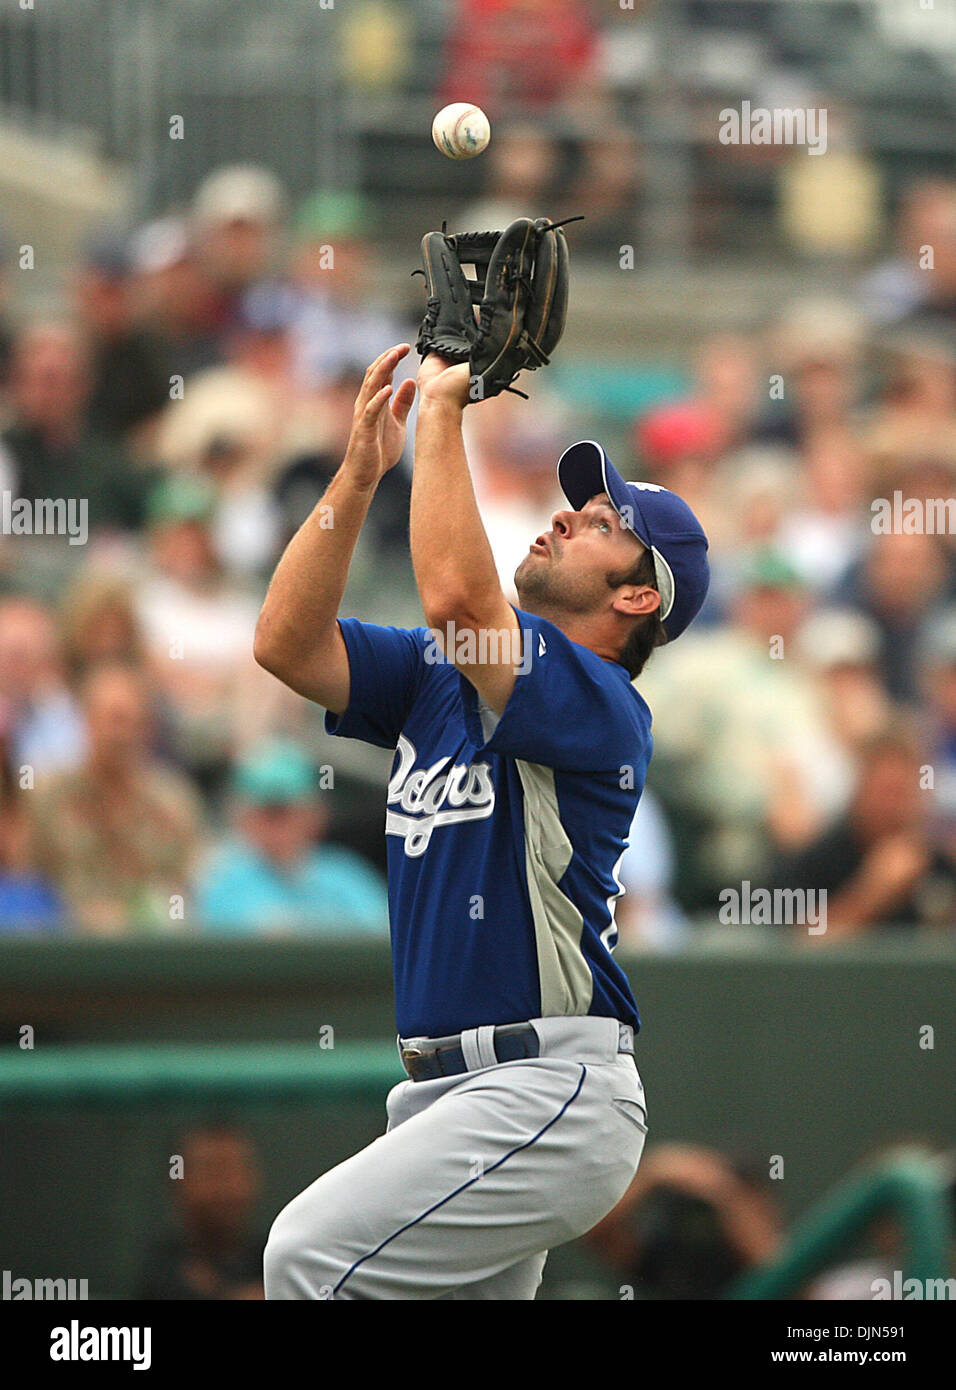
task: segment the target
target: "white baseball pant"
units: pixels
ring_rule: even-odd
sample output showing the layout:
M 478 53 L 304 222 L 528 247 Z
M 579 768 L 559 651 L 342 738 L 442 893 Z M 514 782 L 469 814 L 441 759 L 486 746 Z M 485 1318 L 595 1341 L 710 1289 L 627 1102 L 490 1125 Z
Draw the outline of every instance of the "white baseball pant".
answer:
M 538 1288 L 549 1248 L 580 1236 L 596 1224 L 620 1199 L 636 1172 L 646 1136 L 646 1109 L 643 1088 L 631 1054 L 618 1051 L 621 1027 L 615 1020 L 592 1018 L 531 1020 L 540 1039 L 541 1056 L 481 1067 L 458 1076 L 397 1084 L 387 1096 L 388 1130 L 363 1150 L 317 1179 L 281 1211 L 270 1232 L 264 1258 L 266 1299 L 456 1299 L 532 1300 Z M 474 1029 L 462 1036 L 474 1050 Z

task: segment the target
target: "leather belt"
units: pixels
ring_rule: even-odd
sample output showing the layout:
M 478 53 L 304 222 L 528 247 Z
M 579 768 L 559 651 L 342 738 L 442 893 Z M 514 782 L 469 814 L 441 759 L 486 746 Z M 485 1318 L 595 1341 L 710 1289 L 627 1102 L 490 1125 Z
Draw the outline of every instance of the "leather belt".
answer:
M 444 1038 L 429 1040 L 429 1048 L 405 1047 L 400 1048 L 401 1061 L 408 1076 L 415 1082 L 463 1074 L 475 1068 L 466 1061 L 459 1034 Z M 540 1057 L 540 1043 L 538 1034 L 530 1023 L 495 1026 L 492 1036 L 492 1044 L 495 1057 L 499 1063 Z

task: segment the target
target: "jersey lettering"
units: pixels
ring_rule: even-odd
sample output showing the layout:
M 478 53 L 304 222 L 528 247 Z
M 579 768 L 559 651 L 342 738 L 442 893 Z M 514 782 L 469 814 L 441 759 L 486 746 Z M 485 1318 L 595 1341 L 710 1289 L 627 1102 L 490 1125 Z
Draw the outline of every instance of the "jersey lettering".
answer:
M 451 759 L 443 757 L 427 768 L 412 769 L 418 755 L 414 744 L 402 734 L 397 743 L 398 763 L 388 786 L 386 832 L 404 839 L 406 856 L 416 858 L 424 853 L 437 826 L 485 818 L 491 815 L 495 804 L 495 792 L 489 763 L 457 764 L 445 771 Z

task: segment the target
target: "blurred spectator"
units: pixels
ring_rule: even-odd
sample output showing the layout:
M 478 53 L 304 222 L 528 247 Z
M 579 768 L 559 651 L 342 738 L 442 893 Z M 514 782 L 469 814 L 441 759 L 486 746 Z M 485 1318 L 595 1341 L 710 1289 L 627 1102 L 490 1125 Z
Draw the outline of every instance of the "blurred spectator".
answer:
M 504 591 L 515 602 L 514 573 L 546 519 L 568 506 L 556 480 L 556 462 L 566 443 L 567 427 L 561 403 L 544 388 L 535 387 L 529 401 L 505 392 L 487 401 L 465 422 L 465 437 L 479 506 Z
M 788 307 L 771 336 L 768 371 L 776 390 L 756 431 L 758 438 L 802 448 L 820 431 L 830 435 L 851 430 L 855 426 L 860 386 L 864 326 L 855 309 L 830 297 L 800 300 Z
M 730 446 L 733 428 L 714 401 L 697 392 L 687 399 L 661 404 L 642 414 L 635 424 L 634 445 L 638 476 L 665 486 L 686 500 L 703 526 L 713 548 L 718 549 L 727 541 L 733 518 L 719 487 L 717 465 L 725 448 Z
M 339 67 L 340 78 L 350 92 L 367 91 L 375 92 L 392 88 L 402 79 L 408 78 L 413 59 L 412 32 L 417 13 L 402 7 L 398 0 L 365 0 L 360 6 L 348 8 L 342 16 Z
M 298 378 L 309 388 L 326 386 L 346 369 L 373 361 L 389 345 L 408 340 L 408 329 L 390 309 L 377 304 L 369 286 L 372 252 L 373 212 L 364 199 L 353 193 L 323 188 L 306 200 L 296 216 L 290 270 L 292 285 L 298 301 L 293 337 Z M 396 389 L 406 374 L 414 373 L 416 362 L 406 360 L 394 378 Z
M 618 870 L 618 877 L 625 894 L 617 900 L 615 918 L 618 931 L 618 943 L 626 949 L 673 949 L 683 943 L 688 935 L 688 923 L 672 895 L 676 867 L 673 841 L 662 806 L 652 791 L 645 786 L 628 837 L 628 844 Z
M 862 304 L 872 321 L 879 325 L 900 321 L 924 311 L 930 320 L 942 319 L 952 324 L 956 318 L 956 180 L 927 179 L 918 181 L 907 189 L 899 210 L 897 229 L 897 251 L 893 258 L 880 264 L 865 276 L 861 289 Z
M 752 435 L 760 408 L 756 354 L 748 339 L 731 333 L 717 333 L 708 338 L 698 352 L 694 366 L 694 384 L 686 399 L 662 404 L 642 414 L 635 427 L 635 445 L 638 457 L 655 480 L 681 493 L 698 494 L 703 490 L 696 471 L 702 468 L 706 472 L 714 462 L 746 444 Z
M 14 342 L 9 385 L 11 419 L 0 435 L 0 454 L 6 455 L 17 495 L 29 498 L 75 498 L 87 500 L 90 529 L 109 526 L 125 529 L 138 527 L 149 482 L 145 471 L 135 468 L 113 442 L 95 433 L 90 424 L 91 364 L 89 351 L 77 331 L 64 322 L 35 322 L 21 333 Z
M 881 637 L 878 627 L 862 614 L 852 609 L 819 609 L 807 618 L 799 631 L 799 652 L 804 664 L 817 674 L 829 726 L 839 745 L 833 750 L 833 775 L 846 788 L 840 802 L 848 805 L 862 746 L 889 727 L 893 718 L 893 706 L 880 679 L 879 664 Z
M 871 251 L 882 234 L 882 178 L 878 162 L 861 148 L 855 120 L 846 108 L 841 108 L 830 95 L 822 102 L 819 95 L 805 94 L 810 100 L 798 103 L 827 110 L 825 158 L 808 157 L 806 149 L 788 148 L 778 172 L 781 228 L 797 253 L 828 261 L 856 258 Z
M 937 455 L 929 454 L 915 460 L 903 469 L 897 477 L 887 480 L 894 485 L 884 491 L 892 493 L 898 486 L 906 499 L 915 499 L 925 506 L 924 517 L 937 516 L 941 504 L 946 518 L 942 526 L 934 520 L 937 541 L 944 553 L 951 577 L 950 594 L 956 584 L 956 525 L 949 519 L 956 504 L 956 447 L 951 453 Z
M 389 194 L 401 164 L 431 226 L 453 212 L 461 226 L 498 228 L 519 214 L 588 215 L 568 230 L 573 254 L 599 251 L 593 279 L 582 264 L 561 380 L 576 403 L 594 366 L 588 353 L 606 354 L 607 391 L 584 402 L 594 424 L 627 450 L 629 401 L 654 401 L 658 379 L 691 381 L 684 395 L 645 408 L 634 428 L 634 473 L 680 492 L 709 534 L 714 584 L 688 645 L 658 654 L 642 683 L 655 711 L 656 768 L 621 871 L 629 891 L 617 904 L 622 941 L 676 943 L 684 929 L 679 909 L 713 908 L 713 888 L 760 875 L 846 816 L 867 741 L 886 730 L 901 703 L 923 733 L 936 781 L 929 834 L 942 849 L 953 844 L 953 723 L 947 614 L 956 597 L 956 535 L 875 535 L 873 499 L 950 499 L 956 489 L 956 179 L 910 176 L 886 149 L 879 168 L 853 145 L 862 112 L 818 65 L 826 20 L 792 67 L 792 34 L 755 28 L 747 8 L 681 3 L 672 19 L 691 41 L 678 79 L 661 63 L 663 10 L 644 0 L 613 14 L 585 0 L 434 0 L 431 27 L 394 0 L 375 0 L 343 18 L 336 45 L 339 86 L 399 104 L 430 83 L 437 100 L 478 100 L 494 122 L 489 152 L 468 168 L 447 165 L 425 141 L 376 135 L 379 171 L 357 186 L 348 152 L 324 165 L 323 184 L 290 215 L 283 183 L 269 167 L 230 163 L 211 169 L 186 205 L 157 205 L 134 231 L 104 229 L 69 252 L 67 223 L 32 275 L 20 274 L 18 237 L 0 241 L 0 495 L 87 498 L 95 534 L 87 547 L 0 535 L 0 603 L 0 716 L 13 776 L 76 772 L 86 751 L 74 686 L 105 661 L 140 671 L 155 753 L 191 774 L 215 818 L 239 757 L 280 730 L 325 757 L 320 711 L 269 678 L 252 660 L 251 641 L 262 587 L 280 549 L 320 499 L 343 456 L 364 367 L 388 344 L 414 338 L 422 287 L 376 264 L 384 231 L 405 240 L 412 206 Z M 571 423 L 542 372 L 527 403 L 506 395 L 465 416 L 475 486 L 505 587 L 543 518 L 564 504 L 553 471 Z M 372 621 L 420 621 L 407 545 L 411 447 L 377 492 L 350 576 L 345 607 Z M 787 146 L 713 141 L 728 81 L 766 107 L 827 106 L 827 158 Z M 338 829 L 358 851 L 365 847 L 364 779 L 379 773 L 360 748 L 335 794 Z M 669 247 L 703 246 L 714 211 L 725 220 L 723 249 L 746 260 L 702 265 L 700 283 L 663 273 Z M 880 224 L 879 190 L 902 190 L 890 253 L 851 286 L 845 269 Z M 633 310 L 602 305 L 620 245 L 638 241 L 645 222 L 651 259 L 633 282 Z M 819 287 L 795 299 L 792 272 L 778 257 L 781 224 L 819 264 Z M 920 141 L 918 168 L 941 168 L 936 111 Z M 160 163 L 156 188 L 175 197 L 179 187 Z M 703 216 L 702 238 L 680 223 Z M 25 788 L 13 825 L 34 800 Z M 770 332 L 754 328 L 770 306 Z
M 131 255 L 136 275 L 136 297 L 139 313 L 163 345 L 170 374 L 187 379 L 196 372 L 223 361 L 223 346 L 220 341 L 221 311 L 216 288 L 200 263 L 195 241 L 185 220 L 169 216 L 146 224 L 131 238 Z
M 8 307 L 9 283 L 8 272 L 11 248 L 1 228 L 0 231 L 0 389 L 5 388 L 13 339 L 13 330 L 7 317 Z
M 952 605 L 928 628 L 920 653 L 921 688 L 926 698 L 930 764 L 933 768 L 936 794 L 935 816 L 938 843 L 945 847 L 956 862 L 956 605 Z
M 27 767 L 38 784 L 55 773 L 75 768 L 82 758 L 85 738 L 82 719 L 66 680 L 59 636 L 52 614 L 40 603 L 27 597 L 12 597 L 0 602 L 0 708 L 6 729 L 7 746 L 16 773 Z
M 599 104 L 595 111 L 577 122 L 574 129 L 576 157 L 569 188 L 563 199 L 564 205 L 573 210 L 586 209 L 585 219 L 571 229 L 572 245 L 587 251 L 619 257 L 621 245 L 634 243 L 635 209 L 644 175 L 643 159 L 633 129 L 626 124 L 612 121 L 607 104 Z
M 731 333 L 717 333 L 706 339 L 697 354 L 695 366 L 696 390 L 694 398 L 714 421 L 719 451 L 723 453 L 746 442 L 749 437 L 760 408 L 758 361 L 753 341 L 744 335 Z
M 230 758 L 238 744 L 258 728 L 258 695 L 266 683 L 252 656 L 252 642 L 259 609 L 258 598 L 229 581 L 214 547 L 212 528 L 216 495 L 205 479 L 180 476 L 162 483 L 150 499 L 149 526 L 150 564 L 136 584 L 136 612 L 143 631 L 151 677 L 163 705 L 174 758 L 196 778 L 205 792 L 216 792 L 228 772 Z
M 615 1208 L 584 1239 L 636 1298 L 655 1300 L 717 1299 L 723 1296 L 735 1279 L 772 1258 L 782 1238 L 782 1219 L 764 1171 L 749 1163 L 735 1162 L 711 1149 L 674 1144 L 657 1145 L 646 1152 L 630 1186 Z
M 865 553 L 840 587 L 842 600 L 856 606 L 878 626 L 883 640 L 880 660 L 882 677 L 891 696 L 900 701 L 914 701 L 918 698 L 916 660 L 916 651 L 926 624 L 940 607 L 956 595 L 953 565 L 937 536 L 924 534 L 888 533 L 869 537 Z
M 646 413 L 638 422 L 636 429 L 637 458 L 645 464 L 654 479 L 680 492 L 682 496 L 689 490 L 685 475 L 674 471 L 680 466 L 689 463 L 707 468 L 718 458 L 721 445 L 719 422 L 713 412 L 704 405 L 691 400 L 662 405 Z M 698 489 L 692 480 L 688 486 L 692 493 Z
M 251 1231 L 262 1184 L 260 1162 L 251 1138 L 240 1126 L 226 1119 L 214 1119 L 188 1129 L 176 1143 L 182 1171 L 171 1182 L 178 1230 L 151 1244 L 146 1253 L 136 1298 L 152 1301 L 216 1301 L 264 1299 L 261 1262 L 266 1238 Z
M 227 569 L 252 575 L 270 568 L 278 553 L 278 518 L 269 491 L 271 479 L 281 460 L 281 438 L 296 427 L 296 394 L 287 380 L 270 377 L 248 365 L 238 352 L 233 363 L 195 374 L 183 399 L 169 403 L 158 423 L 154 447 L 158 458 L 174 472 L 201 475 L 214 491 L 211 525 L 217 556 Z M 238 331 L 230 337 L 234 345 L 241 335 Z
M 127 238 L 116 232 L 99 236 L 88 247 L 76 277 L 75 293 L 78 315 L 89 344 L 91 383 L 87 412 L 90 430 L 106 439 L 119 440 L 158 411 L 169 400 L 169 383 L 164 354 L 156 336 L 136 320 L 132 283 L 133 265 Z
M 95 665 L 110 661 L 116 661 L 139 668 L 145 659 L 143 637 L 136 614 L 132 586 L 127 580 L 106 570 L 81 570 L 65 593 L 61 606 L 61 619 L 65 662 L 72 679 L 78 678 Z
M 234 324 L 242 295 L 250 286 L 271 275 L 279 254 L 282 225 L 285 209 L 285 196 L 279 180 L 270 170 L 254 165 L 223 166 L 206 177 L 196 191 L 191 212 L 191 224 L 194 252 L 199 266 L 218 296 L 216 328 L 222 333 L 228 332 Z
M 618 120 L 613 93 L 605 79 L 595 18 L 579 0 L 461 0 L 446 45 L 446 70 L 438 96 L 438 105 L 461 100 L 463 93 L 485 110 L 494 124 L 486 210 L 495 216 L 488 222 L 480 203 L 461 218 L 470 229 L 500 228 L 519 215 L 561 216 L 584 210 L 587 219 L 574 229 L 575 244 L 617 253 L 622 242 L 633 242 L 634 206 L 643 171 L 633 123 Z M 553 202 L 559 196 L 568 213 L 556 212 Z M 528 115 L 532 116 L 537 137 L 529 133 Z M 495 147 L 500 133 L 503 143 L 500 152 Z M 553 206 L 542 205 L 547 194 Z M 565 137 L 560 149 L 557 134 Z
M 328 813 L 319 798 L 316 769 L 294 744 L 276 741 L 258 747 L 236 765 L 232 788 L 235 801 L 233 836 L 213 854 L 197 876 L 196 909 L 206 928 L 222 932 L 267 935 L 306 934 L 385 937 L 389 917 L 385 882 L 371 866 L 352 851 L 323 842 L 328 826 Z
M 445 68 L 438 94 L 438 106 L 458 101 L 467 93 L 467 100 L 482 107 L 492 121 L 517 109 L 533 109 L 538 116 L 559 104 L 586 106 L 599 87 L 596 32 L 588 8 L 573 0 L 461 0 L 455 10 L 446 49 Z
M 934 428 L 952 426 L 956 410 L 956 342 L 950 342 L 946 335 L 927 329 L 900 328 L 880 339 L 887 366 L 887 379 L 881 394 L 883 410 L 874 422 L 874 432 L 885 430 L 903 434 L 907 427 L 916 428 L 920 420 Z M 920 439 L 925 446 L 929 439 Z
M 9 731 L 3 725 L 3 716 L 0 710 L 0 935 L 35 933 L 60 929 L 63 918 L 62 905 L 51 882 L 38 872 L 34 826 L 25 806 L 25 791 L 10 757 L 7 741 Z
M 640 689 L 657 715 L 654 727 L 657 786 L 675 820 L 688 817 L 700 827 L 693 873 L 682 873 L 677 891 L 687 894 L 689 877 L 703 880 L 700 900 L 692 906 L 712 905 L 716 891 L 743 878 L 757 882 L 770 871 L 780 850 L 805 845 L 833 813 L 840 808 L 846 782 L 834 765 L 835 739 L 828 726 L 823 696 L 815 675 L 801 659 L 796 634 L 807 609 L 807 593 L 792 567 L 779 555 L 769 552 L 754 556 L 732 603 L 728 625 L 689 634 L 673 652 L 664 650 L 640 678 Z
M 796 455 L 786 448 L 759 444 L 749 446 L 727 457 L 715 470 L 714 502 L 722 510 L 721 520 L 709 535 L 712 579 L 708 605 L 719 605 L 722 613 L 752 569 L 754 559 L 775 549 L 785 550 L 791 563 L 794 557 L 781 543 L 781 535 L 797 505 L 801 492 L 801 473 Z
M 808 439 L 802 455 L 802 496 L 782 523 L 778 538 L 779 543 L 807 584 L 817 592 L 836 591 L 852 566 L 857 561 L 869 538 L 865 505 L 865 472 L 862 452 L 853 435 L 838 429 L 821 429 Z
M 148 694 L 143 677 L 122 665 L 110 662 L 87 673 L 81 688 L 89 749 L 83 765 L 35 793 L 38 845 L 43 871 L 55 882 L 67 906 L 71 923 L 78 931 L 95 936 L 116 936 L 127 932 L 174 930 L 181 921 L 194 857 L 201 846 L 202 819 L 194 790 L 183 778 L 158 764 L 149 754 Z
M 519 216 L 562 218 L 585 208 L 586 216 L 569 231 L 572 250 L 600 251 L 618 256 L 621 244 L 633 242 L 634 206 L 642 173 L 639 149 L 633 132 L 598 114 L 573 121 L 571 136 L 561 141 L 555 127 L 520 120 L 496 125 L 489 149 L 483 193 L 460 210 L 452 230 L 501 230 Z
M 463 230 L 502 230 L 520 216 L 552 216 L 549 202 L 558 174 L 560 155 L 555 137 L 539 123 L 517 122 L 496 127 L 487 155 L 486 186 L 481 196 L 461 211 L 455 224 Z
M 780 886 L 827 892 L 827 941 L 851 936 L 879 925 L 952 927 L 956 921 L 956 864 L 951 855 L 933 848 L 930 835 L 931 790 L 926 781 L 924 755 L 908 734 L 891 730 L 874 736 L 862 749 L 860 769 L 849 811 L 812 843 L 783 864 L 777 877 Z
M 318 436 L 310 449 L 301 448 L 293 452 L 273 482 L 273 495 L 280 519 L 280 545 L 284 546 L 318 503 L 343 460 L 352 425 L 355 401 L 364 377 L 364 368 L 357 364 L 346 368 L 317 395 Z M 408 569 L 408 530 L 410 479 L 403 468 L 394 468 L 385 474 L 372 501 L 360 545 L 366 544 L 376 557 L 376 567 L 383 563 L 395 568 Z
M 895 465 L 934 457 L 956 459 L 956 338 L 951 342 L 930 331 L 897 330 L 880 341 L 885 370 L 879 400 L 874 409 L 866 434 L 867 447 L 884 474 Z

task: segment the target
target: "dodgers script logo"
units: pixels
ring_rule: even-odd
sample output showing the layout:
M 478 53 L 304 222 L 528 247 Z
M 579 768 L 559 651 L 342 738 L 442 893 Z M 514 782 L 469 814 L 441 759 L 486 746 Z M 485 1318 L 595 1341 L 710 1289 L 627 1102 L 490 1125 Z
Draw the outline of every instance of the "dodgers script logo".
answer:
M 449 768 L 450 757 L 441 758 L 430 767 L 412 770 L 418 752 L 410 740 L 400 735 L 397 747 L 398 762 L 388 786 L 386 832 L 405 838 L 405 855 L 418 858 L 427 848 L 433 831 L 437 826 L 485 818 L 491 815 L 496 800 L 488 763 L 456 764 Z

